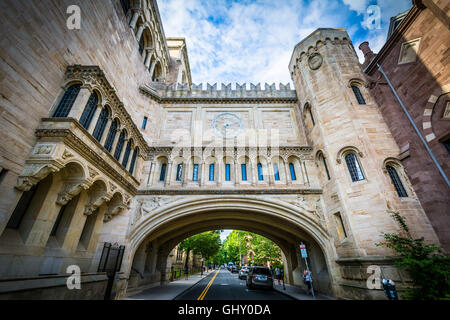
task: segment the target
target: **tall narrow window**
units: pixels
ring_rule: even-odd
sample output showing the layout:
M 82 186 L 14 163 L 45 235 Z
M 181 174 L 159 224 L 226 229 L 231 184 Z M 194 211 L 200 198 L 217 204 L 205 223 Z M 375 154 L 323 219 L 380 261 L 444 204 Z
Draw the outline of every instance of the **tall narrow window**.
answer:
M 50 236 L 56 236 L 57 231 L 63 215 L 66 207 L 68 205 L 63 205 L 60 209 L 57 217 L 51 231 Z
M 342 218 L 339 212 L 334 215 L 335 217 L 335 221 L 336 221 L 338 237 L 339 237 L 341 241 L 347 237 L 347 235 L 344 223 Z
M 181 163 L 177 165 L 176 180 L 177 181 L 181 181 L 182 175 L 182 165 Z
M 146 126 L 148 118 L 146 117 L 144 117 L 142 125 L 142 129 L 144 129 L 145 131 L 146 127 Z
M 354 85 L 351 86 L 351 87 L 357 100 L 359 104 L 366 104 L 366 103 L 359 88 L 360 87 L 358 87 Z
M 259 181 L 263 181 L 264 179 L 263 175 L 262 164 L 260 163 L 257 164 L 258 175 L 258 179 Z
M 209 167 L 209 181 L 214 181 L 214 164 L 210 164 Z
M 246 164 L 241 164 L 241 171 L 242 181 L 247 181 L 247 175 Z
M 125 151 L 124 157 L 123 158 L 122 165 L 125 169 L 127 166 L 128 162 L 131 151 L 131 146 L 133 142 L 131 139 L 130 139 L 127 144 Z
M 225 167 L 225 179 L 226 181 L 230 181 L 231 179 L 231 174 L 230 176 L 231 169 L 230 164 L 226 164 Z
M 128 12 L 130 8 L 130 0 L 120 0 L 121 5 L 124 13 L 126 15 Z
M 166 163 L 164 163 L 161 165 L 160 178 L 159 176 L 159 181 L 165 181 L 166 170 L 167 166 Z
M 194 181 L 198 181 L 198 164 L 194 164 L 193 167 L 193 176 L 192 180 Z
M 397 172 L 394 167 L 387 165 L 386 168 L 388 172 L 392 182 L 396 190 L 399 197 L 408 197 L 408 196 L 405 189 Z
M 350 153 L 345 156 L 345 158 L 351 178 L 353 182 L 364 180 L 364 176 L 363 174 L 356 155 L 354 153 Z
M 81 86 L 80 84 L 77 84 L 70 86 L 65 92 L 58 106 L 53 115 L 53 117 L 65 117 L 69 114 L 74 102 L 80 91 Z
M 117 132 L 118 124 L 117 120 L 114 120 L 111 125 L 104 145 L 108 152 L 111 152 L 112 146 L 114 142 L 115 138 Z
M 325 157 L 322 156 L 322 158 L 324 166 L 327 176 L 328 180 L 330 180 L 330 178 L 331 180 L 330 175 L 327 164 Z
M 122 130 L 119 137 L 115 151 L 114 156 L 115 159 L 118 160 L 120 159 L 121 151 L 122 153 L 123 146 L 125 139 L 125 131 Z
M 90 96 L 82 114 L 79 121 L 82 126 L 87 130 L 94 116 L 97 106 L 98 102 L 98 98 L 97 94 L 93 92 Z
M 93 137 L 98 141 L 100 141 L 102 136 L 103 136 L 104 131 L 107 124 L 108 120 L 109 113 L 107 107 L 103 108 L 100 114 L 96 125 L 93 133 Z
M 130 174 L 133 174 L 137 158 L 137 157 L 139 153 L 139 149 L 136 147 L 134 150 L 131 162 L 129 169 Z
M 144 41 L 144 34 L 142 34 L 140 39 L 139 42 L 139 52 L 142 56 L 144 49 L 145 44 Z
M 291 180 L 294 181 L 296 180 L 295 168 L 293 163 L 289 163 L 290 172 L 291 176 Z
M 6 228 L 18 229 L 23 218 L 35 194 L 37 189 L 37 185 L 34 185 L 29 191 L 25 191 L 22 195 L 11 216 L 7 224 Z
M 276 181 L 279 181 L 280 179 L 279 171 L 278 166 L 275 162 L 273 165 L 274 171 L 274 177 Z
M 311 108 L 309 108 L 309 112 L 313 126 L 315 125 L 315 121 L 313 116 Z

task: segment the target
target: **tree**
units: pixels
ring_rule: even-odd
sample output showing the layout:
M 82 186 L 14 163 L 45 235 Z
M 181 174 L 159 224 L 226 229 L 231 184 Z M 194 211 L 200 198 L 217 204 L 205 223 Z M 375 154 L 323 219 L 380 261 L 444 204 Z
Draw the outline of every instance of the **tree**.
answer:
M 424 243 L 424 238 L 413 239 L 404 218 L 398 212 L 388 211 L 400 226 L 403 234 L 382 233 L 385 240 L 375 245 L 382 246 L 392 249 L 398 253 L 400 257 L 394 261 L 396 266 L 406 270 L 411 276 L 414 286 L 413 288 L 406 291 L 405 298 L 409 299 L 430 300 L 450 299 L 450 283 L 449 279 L 450 269 L 449 261 L 450 255 L 443 253 L 442 247 L 431 244 L 428 245 Z
M 200 254 L 206 260 L 208 260 L 217 254 L 221 246 L 220 237 L 220 231 L 210 231 L 201 233 L 188 238 L 184 240 L 180 243 L 180 247 L 187 252 L 186 257 L 185 266 L 187 265 L 190 251 L 191 251 L 195 254 Z

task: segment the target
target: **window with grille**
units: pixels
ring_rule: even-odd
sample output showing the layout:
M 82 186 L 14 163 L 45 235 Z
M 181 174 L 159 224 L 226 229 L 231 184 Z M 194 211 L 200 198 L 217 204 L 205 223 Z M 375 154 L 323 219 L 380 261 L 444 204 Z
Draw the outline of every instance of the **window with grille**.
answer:
M 274 177 L 276 181 L 279 181 L 280 179 L 279 171 L 278 166 L 276 163 L 273 165 L 274 171 Z
M 362 94 L 358 86 L 352 85 L 351 87 L 357 100 L 359 104 L 366 104 L 366 103 Z
M 354 153 L 350 153 L 345 156 L 345 158 L 348 168 L 351 178 L 353 182 L 364 180 L 364 176 L 358 161 L 357 157 Z
M 258 175 L 258 179 L 259 181 L 263 181 L 263 175 L 262 164 L 260 163 L 257 164 Z
M 194 164 L 193 167 L 193 181 L 198 181 L 198 164 Z
M 107 138 L 104 145 L 108 152 L 111 152 L 112 147 L 113 143 L 114 142 L 118 127 L 118 123 L 116 119 L 115 121 L 112 122 Z
M 125 132 L 123 131 L 121 131 L 117 144 L 114 155 L 114 158 L 119 161 L 120 157 L 122 151 L 125 138 Z
M 108 120 L 109 113 L 107 108 L 103 108 L 101 112 L 93 133 L 93 137 L 98 141 L 100 141 L 106 127 Z
M 225 179 L 226 181 L 230 181 L 231 179 L 231 168 L 230 164 L 226 164 L 225 167 Z
M 241 171 L 242 181 L 247 181 L 247 175 L 246 164 L 241 164 Z
M 296 176 L 294 164 L 293 163 L 289 163 L 290 172 L 291 176 L 291 180 L 294 181 L 296 180 Z
M 167 166 L 164 162 L 161 166 L 160 177 L 159 176 L 159 181 L 165 181 L 166 170 Z
M 131 151 L 132 140 L 130 139 L 128 142 L 126 147 L 125 152 L 122 163 L 123 167 L 126 168 L 128 163 L 129 158 Z
M 80 91 L 81 86 L 80 84 L 77 84 L 70 86 L 65 92 L 58 106 L 53 115 L 53 117 L 67 117 Z
M 386 168 L 388 172 L 392 182 L 394 186 L 399 197 L 408 197 L 407 193 L 395 168 L 391 166 L 387 165 Z
M 176 181 L 181 181 L 182 175 L 182 164 L 178 164 L 177 167 Z
M 94 116 L 97 106 L 98 102 L 98 98 L 96 93 L 92 93 L 89 98 L 84 110 L 80 118 L 80 124 L 87 130 Z
M 214 164 L 210 164 L 209 167 L 209 181 L 214 181 Z
M 131 162 L 129 169 L 130 174 L 133 174 L 136 162 L 137 157 L 139 153 L 139 149 L 136 147 L 134 150 Z

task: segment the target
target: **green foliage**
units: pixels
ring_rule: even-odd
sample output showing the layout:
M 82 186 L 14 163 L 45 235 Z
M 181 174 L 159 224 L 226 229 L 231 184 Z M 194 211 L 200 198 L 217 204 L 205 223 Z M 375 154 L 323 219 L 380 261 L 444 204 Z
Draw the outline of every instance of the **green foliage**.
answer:
M 450 255 L 443 253 L 442 247 L 431 244 L 424 244 L 424 238 L 413 239 L 404 218 L 399 213 L 392 211 L 388 211 L 400 226 L 404 234 L 397 234 L 383 233 L 384 241 L 375 245 L 382 246 L 392 249 L 398 253 L 400 257 L 396 262 L 397 267 L 404 269 L 409 273 L 414 285 L 412 289 L 408 289 L 404 297 L 408 299 L 431 300 L 450 299 L 450 283 L 449 279 L 450 269 L 449 261 Z
M 269 262 L 272 267 L 282 267 L 281 250 L 277 245 L 270 240 L 262 236 L 249 232 L 233 230 L 224 242 L 223 247 L 225 263 L 232 262 L 239 264 L 241 254 L 242 257 L 246 255 L 250 265 L 251 264 L 254 252 L 254 261 L 255 265 L 265 265 Z
M 207 261 L 213 257 L 218 253 L 221 246 L 220 235 L 220 231 L 210 231 L 198 234 L 188 238 L 184 240 L 180 243 L 180 248 L 186 251 L 188 257 L 190 250 L 195 254 L 199 254 Z

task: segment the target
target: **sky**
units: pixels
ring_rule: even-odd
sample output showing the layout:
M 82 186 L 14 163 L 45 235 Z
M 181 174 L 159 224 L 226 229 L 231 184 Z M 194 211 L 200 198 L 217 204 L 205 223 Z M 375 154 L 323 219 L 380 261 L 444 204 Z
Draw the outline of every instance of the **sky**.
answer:
M 232 231 L 233 230 L 228 230 L 228 229 L 226 230 L 222 230 L 220 237 L 222 244 L 225 241 L 228 236 Z
M 220 89 L 220 83 L 232 83 L 232 89 L 238 83 L 246 82 L 249 90 L 249 83 L 261 83 L 263 88 L 265 83 L 284 83 L 291 83 L 288 65 L 295 45 L 319 27 L 345 28 L 350 36 L 360 60 L 362 63 L 362 54 L 358 48 L 361 42 L 368 41 L 375 54 L 385 43 L 390 18 L 411 8 L 412 0 L 241 0 L 157 0 L 158 5 L 166 37 L 185 37 L 193 83 L 203 83 L 205 88 L 207 82 L 213 84 L 217 82 Z

